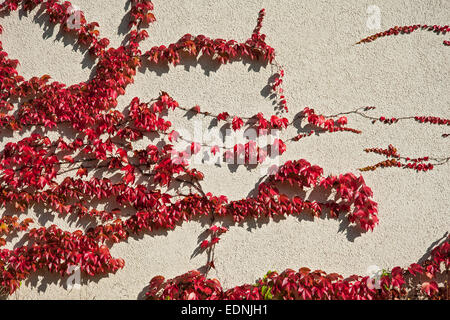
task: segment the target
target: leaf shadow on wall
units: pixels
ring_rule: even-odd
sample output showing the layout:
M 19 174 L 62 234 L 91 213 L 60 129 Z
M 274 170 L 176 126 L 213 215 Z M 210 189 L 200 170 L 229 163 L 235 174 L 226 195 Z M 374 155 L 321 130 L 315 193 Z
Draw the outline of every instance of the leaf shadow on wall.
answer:
M 54 42 L 62 42 L 65 47 L 72 46 L 72 51 L 81 53 L 84 56 L 81 64 L 82 69 L 91 69 L 90 79 L 94 78 L 96 67 L 96 60 L 89 53 L 87 47 L 79 43 L 75 34 L 66 33 L 59 26 L 58 29 L 54 24 L 50 23 L 48 15 L 45 14 L 45 5 L 41 5 L 36 9 L 30 12 L 28 12 L 22 8 L 18 9 L 19 19 L 27 18 L 31 15 L 33 21 L 40 26 L 43 31 L 42 37 L 44 41 L 55 37 Z M 10 15 L 10 13 L 0 13 L 0 19 Z

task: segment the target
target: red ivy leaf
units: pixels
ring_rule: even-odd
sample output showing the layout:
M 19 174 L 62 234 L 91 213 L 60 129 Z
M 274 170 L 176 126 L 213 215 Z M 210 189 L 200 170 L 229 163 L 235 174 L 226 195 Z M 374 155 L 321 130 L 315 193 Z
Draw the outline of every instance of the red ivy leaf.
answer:
M 222 112 L 224 113 L 220 113 L 217 117 L 217 118 L 219 121 L 223 120 L 221 121 L 226 121 L 229 117 L 229 116 L 228 112 Z
M 348 123 L 348 121 L 347 117 L 344 116 L 344 117 L 339 118 L 337 122 L 339 125 L 344 126 Z
M 235 116 L 232 122 L 232 127 L 234 131 L 236 131 L 242 128 L 244 124 L 244 123 L 242 119 L 236 116 L 236 118 Z
M 74 161 L 73 157 L 66 155 L 68 156 L 65 156 L 62 158 L 68 162 L 72 163 L 73 165 Z
M 197 154 L 199 153 L 201 149 L 201 145 L 199 143 L 195 142 L 191 143 L 191 148 L 190 148 L 192 156 L 193 155 Z
M 415 263 L 412 263 L 408 269 L 408 270 L 414 277 L 417 273 L 419 274 L 423 274 L 424 270 L 419 264 Z
M 204 240 L 201 244 L 201 248 L 204 249 L 206 249 L 209 245 L 209 241 L 208 240 Z
M 211 153 L 214 155 L 216 155 L 220 150 L 218 146 L 216 145 L 215 147 L 214 145 L 211 149 Z
M 172 142 L 177 142 L 180 136 L 180 134 L 176 131 L 175 130 L 171 132 L 168 136 L 169 141 Z
M 201 111 L 200 106 L 196 105 L 197 106 L 194 106 L 191 110 L 196 113 L 200 113 Z
M 76 172 L 76 176 L 81 176 L 79 177 L 87 176 L 88 174 L 88 173 L 87 169 L 82 167 L 83 168 L 78 169 L 77 174 Z
M 421 290 L 429 296 L 431 296 L 435 293 L 439 291 L 439 290 L 438 286 L 436 282 L 432 281 L 433 282 L 424 282 L 422 285 Z

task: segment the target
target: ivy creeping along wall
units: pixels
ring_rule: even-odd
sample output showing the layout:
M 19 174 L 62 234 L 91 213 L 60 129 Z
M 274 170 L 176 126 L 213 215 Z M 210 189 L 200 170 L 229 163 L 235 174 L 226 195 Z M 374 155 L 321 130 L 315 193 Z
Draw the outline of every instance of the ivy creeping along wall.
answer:
M 418 115 L 402 108 L 402 115 L 377 114 L 379 108 L 372 106 L 346 108 L 332 115 L 290 102 L 289 71 L 263 31 L 267 12 L 263 9 L 259 12 L 254 29 L 245 40 L 228 40 L 200 35 L 185 34 L 176 42 L 145 49 L 144 43 L 151 37 L 151 26 L 158 20 L 153 3 L 147 0 L 127 1 L 127 31 L 121 46 L 113 47 L 110 39 L 103 37 L 99 23 L 87 21 L 85 15 L 70 3 L 53 0 L 5 0 L 0 6 L 0 14 L 4 17 L 16 11 L 27 13 L 39 11 L 67 37 L 76 37 L 77 45 L 84 47 L 96 64 L 90 80 L 69 85 L 54 80 L 47 74 L 27 78 L 19 73 L 20 62 L 10 57 L 0 41 L 0 128 L 2 136 L 20 135 L 19 139 L 5 143 L 0 153 L 0 203 L 5 209 L 0 222 L 0 295 L 13 295 L 35 274 L 56 274 L 63 280 L 72 274 L 74 265 L 79 267 L 83 278 L 93 279 L 126 271 L 127 261 L 110 253 L 115 246 L 150 233 L 176 230 L 188 222 L 208 220 L 206 235 L 198 244 L 198 253 L 207 256 L 206 265 L 169 281 L 162 276 L 143 279 L 142 288 L 152 278 L 149 287 L 144 289 L 148 299 L 400 299 L 448 299 L 448 279 L 450 238 L 446 236 L 432 246 L 427 257 L 408 265 L 386 269 L 376 286 L 368 276 L 350 276 L 311 270 L 302 265 L 298 272 L 289 268 L 282 273 L 270 272 L 254 284 L 239 286 L 226 290 L 218 280 L 209 278 L 208 274 L 217 268 L 218 248 L 231 229 L 248 221 L 267 223 L 291 217 L 309 217 L 334 220 L 363 234 L 376 232 L 383 224 L 382 204 L 365 174 L 401 171 L 411 179 L 422 179 L 424 175 L 441 170 L 445 176 L 450 154 L 426 154 L 405 156 L 402 147 L 388 141 L 383 145 L 368 144 L 346 157 L 366 157 L 374 161 L 334 175 L 323 165 L 298 154 L 295 158 L 270 167 L 252 193 L 239 199 L 231 199 L 219 192 L 206 190 L 204 186 L 208 174 L 192 165 L 194 157 L 201 154 L 211 157 L 220 156 L 227 164 L 240 159 L 243 167 L 260 168 L 275 155 L 282 160 L 294 148 L 305 141 L 335 135 L 346 141 L 364 135 L 370 136 L 375 126 L 402 129 L 405 123 L 419 130 L 438 127 L 446 130 L 450 124 L 448 117 L 425 110 Z M 234 113 L 229 109 L 184 105 L 178 97 L 164 88 L 153 98 L 132 97 L 121 112 L 120 103 L 139 74 L 155 68 L 201 60 L 221 66 L 238 63 L 258 65 L 273 71 L 267 82 L 267 96 L 273 107 L 272 114 L 257 111 L 252 115 Z M 268 136 L 274 131 L 280 134 L 263 146 L 252 140 L 226 147 L 185 137 L 168 117 L 186 113 L 193 119 L 206 119 L 217 126 L 236 133 L 252 128 L 260 136 Z M 449 25 L 417 25 L 398 26 L 360 40 L 355 46 L 369 50 L 375 41 L 407 40 L 420 32 L 433 34 L 438 46 L 449 47 Z M 26 213 L 36 206 L 42 206 L 54 216 L 90 222 L 83 230 L 69 231 L 57 225 L 39 226 Z M 68 137 L 61 134 L 56 139 L 45 133 L 49 130 L 58 131 L 68 128 L 73 134 Z M 92 205 L 95 201 L 112 202 L 114 207 L 100 210 Z M 435 141 L 449 140 L 445 131 L 432 137 Z M 310 193 L 330 194 L 326 199 L 312 199 Z M 184 151 L 175 146 L 181 141 L 188 146 Z M 75 12 L 79 15 L 75 27 L 71 19 Z M 23 240 L 8 247 L 19 236 Z

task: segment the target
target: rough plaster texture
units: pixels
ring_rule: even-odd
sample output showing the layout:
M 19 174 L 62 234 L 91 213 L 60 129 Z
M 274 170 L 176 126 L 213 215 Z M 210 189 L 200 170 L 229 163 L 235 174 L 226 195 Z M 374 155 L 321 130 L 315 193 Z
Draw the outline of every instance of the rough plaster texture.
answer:
M 287 73 L 285 87 L 292 115 L 309 106 L 324 114 L 331 114 L 373 104 L 378 108 L 373 114 L 394 116 L 424 114 L 450 118 L 450 93 L 449 49 L 442 45 L 443 37 L 426 32 L 382 39 L 369 45 L 353 46 L 356 41 L 373 33 L 366 26 L 366 8 L 374 3 L 382 9 L 382 28 L 418 23 L 449 24 L 450 1 L 405 0 L 399 1 L 303 1 L 294 0 L 272 1 L 155 0 L 157 22 L 149 28 L 150 38 L 142 46 L 143 50 L 177 41 L 185 32 L 242 41 L 248 38 L 254 28 L 258 11 L 264 7 L 268 11 L 263 28 L 269 44 L 276 48 L 278 62 L 284 65 Z M 215 252 L 217 271 L 210 273 L 227 287 L 253 282 L 267 271 L 306 266 L 347 275 L 364 274 L 370 265 L 388 268 L 417 261 L 450 229 L 449 208 L 449 181 L 450 165 L 444 165 L 429 173 L 423 174 L 395 169 L 363 174 L 367 184 L 373 188 L 379 207 L 380 225 L 372 232 L 360 234 L 343 220 L 291 218 L 280 221 L 261 221 L 235 226 L 223 237 Z M 190 222 L 168 233 L 147 235 L 111 247 L 112 256 L 125 258 L 126 267 L 114 275 L 92 281 L 84 279 L 80 290 L 66 291 L 64 281 L 45 273 L 33 276 L 10 299 L 137 299 L 153 276 L 160 275 L 170 278 L 204 265 L 206 256 L 192 256 L 206 227 L 200 222 Z M 263 93 L 272 69 L 238 62 L 218 68 L 207 61 L 189 61 L 179 66 L 141 71 L 120 101 L 119 108 L 125 108 L 134 96 L 147 100 L 157 97 L 160 90 L 167 91 L 184 106 L 201 105 L 203 110 L 220 111 L 249 116 L 261 111 L 267 114 L 273 113 L 272 103 Z M 303 158 L 324 168 L 327 173 L 347 173 L 380 160 L 377 156 L 365 154 L 362 150 L 367 147 L 384 147 L 391 143 L 397 146 L 402 153 L 411 157 L 449 155 L 448 139 L 440 138 L 447 128 L 404 122 L 394 126 L 374 125 L 362 118 L 350 116 L 352 126 L 365 131 L 359 136 L 346 133 L 316 136 L 290 146 L 280 161 Z M 87 80 L 93 71 L 93 61 L 64 38 L 35 11 L 25 17 L 16 13 L 0 19 L 5 31 L 0 38 L 10 56 L 21 60 L 20 72 L 26 77 L 48 74 L 55 80 L 70 84 Z M 204 190 L 239 199 L 247 196 L 261 177 L 259 170 L 198 165 L 205 174 Z M 124 0 L 73 0 L 85 13 L 89 21 L 99 21 L 102 35 L 112 39 L 112 46 L 121 45 L 125 13 Z M 69 231 L 81 227 L 72 221 L 55 218 L 41 209 L 28 215 L 38 217 L 38 225 L 57 224 Z M 175 128 L 192 129 L 192 122 L 181 114 L 172 118 Z M 2 136 L 1 145 L 19 138 Z M 293 127 L 285 136 L 298 132 Z

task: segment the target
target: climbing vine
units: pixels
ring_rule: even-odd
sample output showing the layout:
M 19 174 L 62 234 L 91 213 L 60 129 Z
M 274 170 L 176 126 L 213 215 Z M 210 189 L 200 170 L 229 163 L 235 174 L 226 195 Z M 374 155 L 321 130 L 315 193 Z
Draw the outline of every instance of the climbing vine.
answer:
M 245 43 L 186 34 L 173 44 L 156 46 L 143 53 L 139 44 L 149 36 L 145 27 L 155 21 L 152 2 L 147 0 L 131 0 L 129 30 L 126 44 L 114 49 L 107 38 L 101 38 L 98 22 L 89 23 L 81 11 L 79 26 L 68 25 L 73 9 L 71 3 L 54 0 L 5 0 L 0 6 L 0 14 L 8 14 L 19 9 L 30 12 L 40 5 L 52 24 L 59 25 L 64 32 L 74 35 L 96 60 L 95 74 L 91 80 L 69 86 L 55 81 L 47 74 L 26 79 L 17 72 L 19 61 L 9 58 L 0 41 L 0 128 L 3 134 L 14 131 L 21 132 L 20 141 L 7 143 L 0 153 L 0 202 L 9 212 L 0 219 L 0 246 L 4 247 L 17 232 L 26 232 L 27 244 L 11 249 L 0 249 L 0 294 L 13 294 L 23 281 L 39 270 L 68 275 L 71 266 L 79 266 L 86 276 L 92 276 L 116 272 L 124 267 L 125 261 L 111 256 L 109 249 L 113 244 L 127 240 L 130 236 L 158 230 L 173 230 L 183 222 L 205 217 L 216 219 L 231 217 L 236 223 L 251 218 L 311 214 L 317 218 L 328 212 L 333 219 L 342 216 L 365 231 L 371 231 L 379 224 L 378 207 L 372 191 L 362 177 L 351 173 L 325 176 L 322 168 L 302 159 L 287 162 L 269 172 L 258 187 L 256 195 L 237 201 L 230 201 L 224 196 L 203 192 L 200 182 L 205 178 L 203 173 L 190 167 L 190 158 L 205 148 L 212 155 L 220 154 L 227 160 L 242 157 L 248 164 L 252 158 L 260 165 L 275 151 L 279 156 L 286 152 L 288 146 L 316 133 L 338 133 L 361 134 L 360 130 L 349 127 L 347 115 L 355 114 L 372 120 L 390 124 L 409 119 L 428 124 L 449 125 L 449 120 L 436 117 L 376 118 L 365 115 L 373 106 L 338 115 L 325 116 L 308 107 L 288 120 L 289 106 L 282 87 L 286 70 L 276 61 L 275 49 L 266 43 L 266 35 L 261 32 L 266 10 L 260 10 L 255 29 Z M 127 86 L 133 83 L 138 68 L 156 64 L 178 64 L 188 56 L 209 58 L 220 64 L 243 60 L 272 65 L 276 72 L 269 82 L 276 104 L 276 114 L 267 117 L 260 113 L 248 118 L 223 112 L 216 114 L 203 110 L 200 106 L 181 106 L 169 93 L 163 92 L 152 101 L 142 101 L 137 97 L 133 98 L 124 112 L 117 110 L 118 97 L 125 94 Z M 403 295 L 404 273 L 427 273 L 432 278 L 440 269 L 443 262 L 448 270 L 448 242 L 434 251 L 432 261 L 426 266 L 415 265 L 408 271 L 398 268 L 382 279 L 386 289 L 376 292 L 361 285 L 361 277 L 345 280 L 340 276 L 301 269 L 299 274 L 289 270 L 281 274 L 270 273 L 255 286 L 246 286 L 224 291 L 216 280 L 210 280 L 195 272 L 165 283 L 161 276 L 152 280 L 148 297 L 177 299 L 192 298 L 249 299 L 274 298 L 391 298 Z M 227 148 L 187 140 L 174 129 L 166 116 L 175 110 L 182 110 L 200 116 L 213 118 L 236 131 L 246 128 L 255 128 L 259 135 L 268 135 L 273 128 L 282 132 L 296 121 L 305 122 L 314 128 L 308 133 L 274 140 L 266 146 L 259 146 L 253 141 Z M 19 220 L 20 214 L 37 205 L 42 205 L 57 215 L 91 219 L 94 226 L 84 231 L 67 232 L 55 226 L 29 229 L 32 219 Z M 392 166 L 426 171 L 448 159 L 421 158 L 417 159 L 402 158 L 391 145 L 388 150 L 374 149 L 365 150 L 390 157 L 388 162 L 363 169 L 363 171 Z M 289 197 L 281 192 L 279 186 L 287 183 L 298 191 L 316 189 L 332 191 L 337 195 L 333 200 L 322 202 L 307 200 L 299 196 Z M 63 125 L 71 127 L 75 134 L 72 139 L 59 138 L 53 140 L 39 132 L 23 137 L 31 128 L 58 129 Z M 212 251 L 228 228 L 211 226 L 211 239 L 201 243 L 200 249 Z M 164 141 L 163 145 L 150 144 L 144 149 L 136 149 L 135 142 L 155 133 Z M 423 291 L 431 298 L 442 297 L 435 281 L 422 284 Z M 106 210 L 91 209 L 92 201 L 113 200 L 117 203 L 117 208 Z M 177 150 L 172 143 L 183 139 L 189 143 L 187 150 Z M 93 177 L 96 172 L 117 174 L 118 179 Z M 172 194 L 168 190 L 175 185 L 190 192 Z M 395 30 L 361 41 L 368 42 L 382 36 L 399 33 Z M 449 26 L 432 29 L 447 33 Z M 125 215 L 125 208 L 133 208 L 133 214 Z M 208 268 L 214 268 L 214 261 L 208 261 Z
M 439 300 L 449 300 L 448 287 L 439 287 L 437 282 L 430 280 L 445 269 L 447 273 L 450 265 L 450 243 L 448 238 L 443 243 L 432 250 L 431 256 L 421 264 L 415 263 L 406 268 L 396 267 L 389 271 L 384 271 L 378 280 L 355 275 L 346 278 L 336 273 L 328 274 L 320 270 L 312 271 L 307 268 L 302 268 L 297 272 L 291 269 L 286 270 L 280 274 L 276 272 L 269 272 L 254 284 L 238 286 L 225 291 L 216 279 L 208 279 L 197 271 L 193 271 L 170 280 L 166 280 L 161 276 L 153 278 L 150 282 L 146 295 L 148 300 L 288 300 L 395 300 L 413 298 Z

